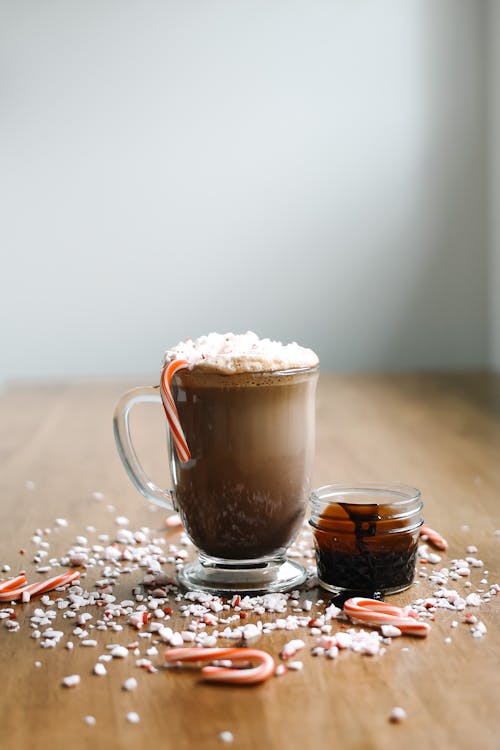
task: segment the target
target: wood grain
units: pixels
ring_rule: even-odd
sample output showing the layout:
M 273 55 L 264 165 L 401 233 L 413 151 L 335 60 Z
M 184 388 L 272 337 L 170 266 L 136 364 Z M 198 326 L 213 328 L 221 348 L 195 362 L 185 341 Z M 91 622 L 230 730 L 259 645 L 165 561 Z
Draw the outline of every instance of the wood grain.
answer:
M 105 642 L 130 642 L 130 632 L 102 634 L 99 649 L 44 650 L 31 638 L 28 619 L 38 603 L 16 606 L 22 630 L 9 634 L 0 623 L 0 749 L 7 750 L 78 748 L 221 748 L 220 731 L 232 731 L 234 748 L 331 748 L 379 750 L 404 746 L 408 750 L 427 748 L 498 749 L 500 724 L 498 708 L 500 636 L 499 597 L 480 609 L 489 633 L 482 639 L 472 639 L 468 626 L 449 627 L 457 613 L 440 613 L 427 640 L 395 639 L 382 657 L 365 657 L 349 652 L 332 662 L 301 652 L 305 670 L 247 689 L 199 684 L 192 673 L 160 671 L 152 676 L 135 668 L 132 661 L 113 662 L 106 678 L 91 676 L 92 667 Z M 500 480 L 500 379 L 492 375 L 409 375 L 385 377 L 334 377 L 323 374 L 320 381 L 315 485 L 344 480 L 400 480 L 423 489 L 426 523 L 440 529 L 450 542 L 449 558 L 465 556 L 467 545 L 476 544 L 492 583 L 500 580 Z M 111 428 L 111 413 L 120 393 L 136 383 L 111 382 L 12 385 L 1 394 L 2 423 L 0 430 L 0 565 L 8 563 L 14 571 L 23 567 L 35 578 L 30 539 L 36 528 L 54 527 L 55 517 L 67 518 L 70 526 L 50 534 L 50 555 L 56 557 L 91 523 L 101 532 L 114 532 L 116 515 L 127 515 L 133 528 L 149 526 L 163 533 L 163 512 L 153 511 L 128 482 L 115 451 Z M 147 468 L 159 483 L 168 484 L 162 414 L 152 406 L 144 406 L 134 420 L 138 446 Z M 115 594 L 124 600 L 143 575 L 139 572 L 121 578 Z M 418 585 L 391 600 L 403 604 L 432 590 L 421 578 Z M 291 635 L 277 632 L 265 639 L 264 646 L 275 655 Z M 403 724 L 391 725 L 387 718 L 394 705 L 403 705 L 409 716 Z M 72 691 L 60 686 L 63 675 L 80 673 L 82 684 Z M 131 694 L 120 689 L 123 680 L 136 675 L 140 687 Z M 139 725 L 126 723 L 125 714 L 132 709 L 142 716 Z M 82 717 L 95 715 L 97 724 L 89 728 Z M 96 489 L 106 495 L 101 503 L 91 497 Z M 34 482 L 34 489 L 26 488 L 26 480 Z

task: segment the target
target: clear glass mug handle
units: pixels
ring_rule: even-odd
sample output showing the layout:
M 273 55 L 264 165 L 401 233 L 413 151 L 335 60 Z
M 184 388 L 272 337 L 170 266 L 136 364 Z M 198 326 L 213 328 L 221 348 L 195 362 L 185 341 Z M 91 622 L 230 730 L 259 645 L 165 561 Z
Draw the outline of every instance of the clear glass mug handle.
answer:
M 122 396 L 115 409 L 113 420 L 114 435 L 119 455 L 124 466 L 133 484 L 146 499 L 155 504 L 170 510 L 174 510 L 172 491 L 161 488 L 150 479 L 145 472 L 138 458 L 132 443 L 129 418 L 131 410 L 137 403 L 162 403 L 159 386 L 145 386 L 135 388 L 127 392 Z

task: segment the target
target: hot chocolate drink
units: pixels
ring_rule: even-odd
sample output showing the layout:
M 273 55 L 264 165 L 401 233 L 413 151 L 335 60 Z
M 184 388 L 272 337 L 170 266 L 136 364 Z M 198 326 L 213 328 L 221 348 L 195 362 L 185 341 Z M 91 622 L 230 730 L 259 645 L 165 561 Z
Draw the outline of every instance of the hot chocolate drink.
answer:
M 225 593 L 280 591 L 295 588 L 304 581 L 307 572 L 300 564 L 286 558 L 286 549 L 296 534 L 304 518 L 310 483 L 314 450 L 315 390 L 318 377 L 318 359 L 314 352 L 294 343 L 286 345 L 249 334 L 214 334 L 182 342 L 164 354 L 160 389 L 150 386 L 133 389 L 123 396 L 115 410 L 114 427 L 118 450 L 125 467 L 137 489 L 152 502 L 179 512 L 188 535 L 199 550 L 199 557 L 178 571 L 179 583 L 186 588 Z M 134 404 L 153 401 L 162 403 L 168 421 L 171 452 L 172 490 L 159 487 L 145 474 L 131 441 L 129 414 Z
M 314 399 L 318 368 L 305 368 L 282 372 L 249 372 L 225 374 L 202 366 L 177 373 L 172 390 L 192 458 L 188 463 L 181 463 L 173 450 L 176 503 L 188 534 L 201 551 L 212 557 L 236 560 L 260 558 L 284 551 L 297 532 L 304 516 L 311 476 L 314 445 Z

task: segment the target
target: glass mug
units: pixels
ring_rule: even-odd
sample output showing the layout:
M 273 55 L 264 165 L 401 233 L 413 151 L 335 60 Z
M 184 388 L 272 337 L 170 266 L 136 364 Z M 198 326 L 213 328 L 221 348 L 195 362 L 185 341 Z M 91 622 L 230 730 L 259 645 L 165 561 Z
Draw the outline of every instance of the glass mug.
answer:
M 172 380 L 171 390 L 192 458 L 184 463 L 179 460 L 170 433 L 168 441 L 172 482 L 172 490 L 161 489 L 145 474 L 132 444 L 129 421 L 130 409 L 140 402 L 161 402 L 159 386 L 138 387 L 124 394 L 114 411 L 114 431 L 119 455 L 134 485 L 151 502 L 179 513 L 187 534 L 198 550 L 198 558 L 179 571 L 179 582 L 184 588 L 223 593 L 240 592 L 275 592 L 293 589 L 306 579 L 303 566 L 286 558 L 286 550 L 295 537 L 304 519 L 310 487 L 315 437 L 315 394 L 320 366 L 282 371 L 225 374 L 199 369 L 177 371 Z

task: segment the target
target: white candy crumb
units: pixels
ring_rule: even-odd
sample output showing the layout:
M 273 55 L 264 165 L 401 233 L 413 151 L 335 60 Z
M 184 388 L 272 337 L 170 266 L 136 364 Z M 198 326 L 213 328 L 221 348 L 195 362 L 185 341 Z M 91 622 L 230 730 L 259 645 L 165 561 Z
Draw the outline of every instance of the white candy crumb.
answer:
M 329 620 L 334 619 L 340 614 L 341 610 L 341 609 L 332 604 L 325 609 L 325 620 Z
M 174 514 L 169 515 L 165 520 L 165 525 L 169 528 L 174 528 L 183 524 L 179 515 L 174 513 Z
M 392 625 L 382 625 L 381 628 L 382 635 L 385 637 L 398 637 L 402 635 L 402 631 L 398 628 Z
M 229 731 L 222 731 L 224 732 L 220 732 L 219 737 L 222 742 L 227 743 L 232 743 L 234 739 L 234 738 L 233 734 Z
M 432 564 L 436 564 L 440 562 L 442 558 L 438 554 L 434 553 L 429 553 L 427 557 L 428 562 Z
M 470 593 L 466 598 L 466 603 L 468 606 L 479 607 L 481 604 L 481 598 L 479 594 L 475 593 Z
M 55 520 L 55 524 L 60 527 L 66 527 L 68 526 L 68 522 L 66 519 L 62 518 L 56 518 Z
M 80 682 L 80 676 L 75 674 L 74 675 L 70 675 L 63 678 L 62 684 L 66 687 L 68 687 L 68 688 L 77 686 Z
M 123 684 L 123 689 L 127 691 L 132 691 L 136 689 L 138 684 L 136 678 L 132 677 L 126 680 Z
M 281 651 L 280 655 L 282 659 L 287 659 L 291 656 L 295 655 L 296 652 L 301 649 L 305 646 L 305 642 L 300 639 L 294 639 L 284 645 Z
M 341 649 L 350 648 L 352 644 L 352 635 L 346 632 L 338 632 L 336 635 L 336 645 Z
M 301 671 L 303 668 L 303 663 L 304 662 L 296 660 L 298 661 L 291 661 L 287 663 L 287 666 L 289 670 L 297 671 Z
M 119 516 L 115 518 L 115 521 L 118 526 L 128 526 L 130 523 L 129 519 L 123 516 Z
M 129 653 L 128 649 L 125 647 L 120 645 L 116 645 L 111 651 L 111 656 L 115 658 L 124 658 L 128 657 Z
M 126 718 L 129 723 L 136 724 L 140 722 L 140 718 L 137 712 L 130 712 L 126 714 Z
M 85 723 L 90 726 L 94 726 L 96 724 L 96 720 L 94 716 L 88 715 L 89 716 L 85 716 L 84 719 Z
M 34 665 L 36 668 L 40 668 L 42 665 L 43 664 L 39 661 L 36 661 L 35 660 Z
M 487 632 L 487 628 L 486 627 L 482 621 L 479 621 L 471 627 L 472 636 L 475 638 L 479 638 L 484 636 Z
M 407 713 L 403 708 L 399 707 L 394 707 L 391 711 L 389 719 L 392 723 L 398 723 L 404 721 L 407 717 Z
M 103 663 L 99 662 L 97 662 L 94 667 L 92 672 L 96 675 L 100 676 L 104 676 L 108 673 L 107 672 L 106 668 Z

